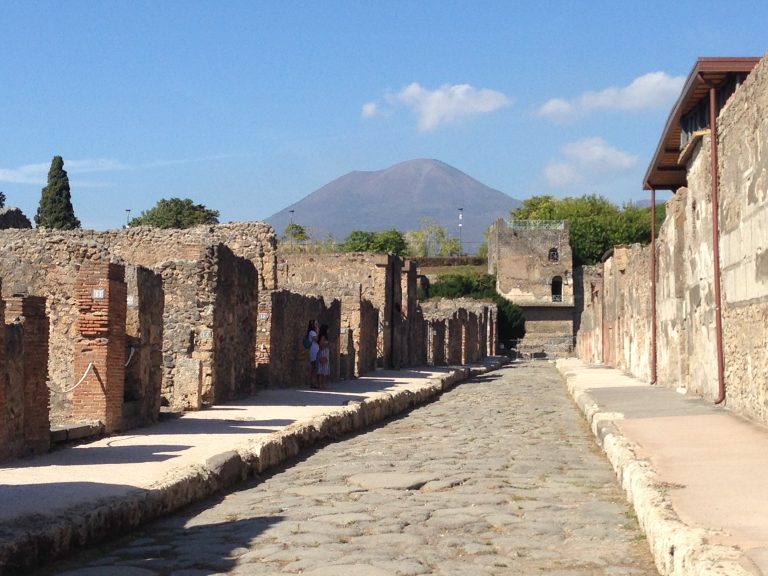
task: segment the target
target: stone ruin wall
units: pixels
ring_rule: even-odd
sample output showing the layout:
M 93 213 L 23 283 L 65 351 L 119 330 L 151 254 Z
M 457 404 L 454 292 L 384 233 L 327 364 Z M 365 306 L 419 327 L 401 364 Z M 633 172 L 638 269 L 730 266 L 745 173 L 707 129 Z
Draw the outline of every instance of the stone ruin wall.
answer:
M 428 365 L 452 365 L 475 362 L 482 358 L 496 353 L 495 343 L 497 310 L 495 303 L 465 298 L 458 299 L 442 299 L 421 303 L 424 318 L 425 348 Z
M 72 264 L 88 259 L 116 259 L 159 270 L 166 293 L 163 324 L 165 335 L 163 343 L 163 401 L 175 410 L 195 409 L 215 400 L 216 377 L 222 378 L 223 396 L 245 392 L 232 385 L 234 380 L 253 372 L 253 353 L 243 354 L 248 334 L 233 333 L 228 335 L 221 329 L 215 329 L 215 322 L 223 320 L 230 327 L 245 323 L 244 318 L 253 318 L 252 297 L 229 299 L 231 313 L 214 318 L 215 300 L 228 297 L 230 280 L 236 287 L 244 284 L 231 274 L 219 275 L 221 243 L 226 240 L 229 252 L 238 260 L 237 273 L 247 278 L 256 275 L 260 286 L 271 289 L 276 285 L 274 258 L 276 242 L 272 228 L 263 223 L 233 223 L 216 226 L 203 226 L 185 230 L 161 230 L 145 227 L 100 232 L 81 230 L 67 232 L 38 230 L 0 231 L 0 242 L 19 255 L 13 263 L 0 267 L 0 274 L 11 279 L 11 286 L 34 287 L 37 293 L 54 293 L 51 306 L 52 318 L 51 353 L 51 378 L 66 382 L 70 377 L 72 329 Z M 213 349 L 217 344 L 221 357 L 239 362 L 235 367 L 225 361 L 214 362 Z M 62 397 L 53 404 L 66 403 L 69 399 Z M 7 255 L 0 263 L 15 260 Z M 234 246 L 240 253 L 230 250 Z
M 354 354 L 353 373 L 359 376 L 375 370 L 378 358 L 383 364 L 384 358 L 384 342 L 380 334 L 380 324 L 387 312 L 392 309 L 387 292 L 383 287 L 390 283 L 392 258 L 386 255 L 366 253 L 337 253 L 333 254 L 280 254 L 278 258 L 278 284 L 281 288 L 300 294 L 321 296 L 326 299 L 341 298 L 341 330 L 348 339 L 348 332 L 352 333 L 352 350 L 349 354 Z
M 82 237 L 65 233 L 31 230 L 0 231 L 0 243 L 4 246 L 0 258 L 0 276 L 3 280 L 3 296 L 7 298 L 16 295 L 46 295 L 46 313 L 50 321 L 48 375 L 51 391 L 51 422 L 61 424 L 68 420 L 72 405 L 72 392 L 65 392 L 81 377 L 74 371 L 74 345 L 78 336 L 76 321 L 78 314 L 75 292 L 78 271 L 84 262 L 108 262 L 113 258 L 93 241 L 83 241 Z M 142 373 L 141 360 L 150 361 L 148 355 L 157 354 L 158 333 L 162 336 L 162 324 L 156 307 L 149 306 L 142 315 L 136 312 L 133 326 L 134 335 L 154 333 L 155 338 L 141 342 L 140 353 L 133 368 Z M 129 290 L 137 299 L 152 301 L 157 299 L 158 280 L 149 280 L 155 273 L 145 269 L 135 269 L 129 276 L 135 283 L 140 276 L 143 284 L 129 286 Z M 160 387 L 160 375 L 155 371 L 146 372 L 153 380 L 147 381 L 146 386 L 153 390 Z M 150 406 L 136 407 L 140 413 L 148 416 L 155 410 Z M 152 405 L 156 402 L 144 395 L 145 401 Z M 138 393 L 140 389 L 135 384 L 131 390 Z
M 45 307 L 51 319 L 49 338 L 39 337 L 27 351 L 42 343 L 51 347 L 50 375 L 52 388 L 69 389 L 84 369 L 84 383 L 73 392 L 51 396 L 53 423 L 85 418 L 96 408 L 106 414 L 105 430 L 115 430 L 156 420 L 162 396 L 173 409 L 188 409 L 252 393 L 260 370 L 268 376 L 262 384 L 295 385 L 307 377 L 306 351 L 300 345 L 308 317 L 316 317 L 340 337 L 332 342 L 332 379 L 351 377 L 360 366 L 375 368 L 376 360 L 395 366 L 427 362 L 429 333 L 439 333 L 445 343 L 433 359 L 455 363 L 474 361 L 486 354 L 491 331 L 486 324 L 496 316 L 486 310 L 468 313 L 463 309 L 448 313 L 450 320 L 425 319 L 415 295 L 416 267 L 388 255 L 356 255 L 357 268 L 350 264 L 349 255 L 338 255 L 340 266 L 328 276 L 325 299 L 278 290 L 274 234 L 268 225 L 251 224 L 168 231 L 144 228 L 105 232 L 36 230 L 0 230 L 0 277 L 7 277 L 2 294 L 38 293 L 47 295 Z M 109 310 L 115 309 L 116 318 L 99 316 L 99 304 L 77 280 L 86 265 L 91 271 L 84 277 L 98 283 L 98 270 L 108 271 Z M 110 383 L 109 398 L 100 397 L 98 379 L 86 369 L 89 357 L 99 360 L 99 371 Z M 6 365 L 16 374 L 15 381 L 29 380 L 29 368 L 14 351 Z M 21 350 L 22 334 L 17 326 L 8 328 L 8 350 Z M 342 333 L 343 322 L 349 325 L 357 314 L 360 338 L 355 344 L 352 332 Z M 44 385 L 47 369 L 38 360 L 40 378 Z M 357 303 L 345 309 L 334 296 Z M 13 446 L 6 429 L 0 445 Z M 35 399 L 35 405 L 47 414 L 47 406 Z M 27 328 L 34 316 L 27 305 Z M 339 282 L 339 269 L 349 276 Z M 306 270 L 326 269 L 307 264 Z M 4 410 L 11 410 L 11 403 L 4 401 Z M 110 335 L 102 347 L 102 334 Z
M 758 421 L 768 423 L 768 355 L 765 344 L 768 332 L 768 186 L 768 61 L 764 58 L 734 95 L 721 117 L 719 127 L 719 164 L 720 168 L 721 232 L 720 251 L 722 278 L 725 379 L 729 407 Z
M 603 265 L 581 267 L 575 271 L 575 281 L 582 285 L 582 289 L 576 292 L 584 295 L 576 307 L 576 315 L 575 319 L 578 323 L 576 347 L 576 353 L 579 358 L 591 363 L 599 363 L 603 361 L 602 332 L 603 296 Z
M 562 305 L 573 305 L 574 298 L 572 276 L 572 255 L 567 224 L 563 230 L 547 229 L 513 229 L 501 218 L 493 225 L 489 238 L 489 273 L 497 275 L 497 291 L 506 298 L 521 306 L 536 306 L 552 302 L 551 283 L 554 276 L 559 276 L 563 279 L 562 292 Z M 548 255 L 552 247 L 558 248 L 559 260 L 550 262 Z
M 47 381 L 48 319 L 45 313 L 45 298 L 28 296 L 8 298 L 6 302 L 0 299 L 0 384 L 0 462 L 7 459 L 47 451 L 50 446 L 50 426 Z
M 341 302 L 336 299 L 327 302 L 324 298 L 303 295 L 283 290 L 270 292 L 272 303 L 269 321 L 271 325 L 269 331 L 271 335 L 268 366 L 267 364 L 269 387 L 297 387 L 309 385 L 309 354 L 302 344 L 302 340 L 307 330 L 308 318 L 316 318 L 319 325 L 327 324 L 329 329 L 330 367 L 329 381 L 339 380 L 340 371 L 340 340 L 333 335 L 339 335 L 341 323 Z
M 768 64 L 764 58 L 722 109 L 718 121 L 718 149 L 720 216 L 720 255 L 724 361 L 728 408 L 756 421 L 768 424 L 768 354 L 764 345 L 768 332 L 768 189 L 768 81 Z M 658 238 L 657 323 L 658 383 L 669 387 L 683 387 L 712 401 L 718 395 L 715 325 L 714 271 L 712 241 L 712 209 L 710 185 L 710 137 L 706 134 L 697 145 L 688 164 L 688 186 L 680 189 L 667 203 L 667 215 Z M 619 351 L 603 350 L 603 358 L 612 357 L 616 365 L 641 378 L 650 378 L 650 311 L 649 298 L 639 288 L 650 283 L 649 254 L 641 258 L 629 257 L 625 271 L 632 279 L 625 284 L 637 290 L 623 299 L 638 305 L 630 322 L 627 315 L 617 329 L 623 333 L 613 340 L 623 342 Z M 597 313 L 599 296 L 592 306 L 584 306 L 579 334 L 579 352 L 586 360 L 600 357 L 595 342 L 606 334 L 596 335 L 602 322 L 610 325 L 610 318 L 598 318 Z M 605 288 L 606 310 L 620 309 L 620 294 Z M 637 351 L 626 353 L 627 342 L 631 342 Z M 603 268 L 606 281 L 613 264 Z

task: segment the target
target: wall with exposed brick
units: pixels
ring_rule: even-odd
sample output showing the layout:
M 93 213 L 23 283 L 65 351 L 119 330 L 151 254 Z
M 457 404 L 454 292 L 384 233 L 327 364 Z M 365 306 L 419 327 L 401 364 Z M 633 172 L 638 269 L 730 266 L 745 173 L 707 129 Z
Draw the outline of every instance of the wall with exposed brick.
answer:
M 47 369 L 48 320 L 45 314 L 45 298 L 31 296 L 10 298 L 5 304 L 0 299 L 0 460 L 48 451 L 50 444 L 49 397 L 46 383 Z M 8 325 L 3 321 L 3 308 Z
M 161 274 L 164 294 L 163 326 L 153 330 L 153 335 L 162 332 L 162 374 L 150 370 L 151 377 L 162 377 L 163 402 L 176 410 L 200 408 L 203 404 L 240 394 L 231 384 L 236 381 L 249 390 L 253 386 L 254 352 L 242 353 L 244 341 L 249 339 L 248 333 L 227 332 L 228 328 L 214 329 L 217 321 L 224 321 L 224 326 L 231 328 L 247 322 L 242 319 L 248 298 L 234 312 L 236 319 L 227 314 L 213 315 L 217 300 L 226 301 L 230 283 L 242 286 L 241 280 L 230 280 L 231 272 L 255 278 L 254 288 L 274 289 L 276 283 L 275 252 L 276 240 L 271 227 L 262 223 L 233 223 L 216 226 L 198 227 L 186 230 L 161 230 L 145 227 L 99 232 L 78 230 L 67 232 L 50 230 L 0 231 L 0 245 L 5 249 L 0 256 L 0 274 L 7 278 L 6 293 L 29 291 L 49 295 L 49 312 L 52 320 L 50 373 L 56 389 L 66 389 L 71 383 L 72 343 L 75 339 L 73 281 L 78 265 L 85 260 L 116 259 L 157 270 Z M 66 405 L 71 399 L 61 394 L 54 394 L 54 412 L 67 412 Z M 227 266 L 226 250 L 239 260 L 237 266 Z M 215 359 L 218 349 L 224 359 Z M 221 381 L 221 392 L 216 388 L 219 377 Z M 136 386 L 128 386 L 129 397 Z M 222 347 L 217 349 L 214 337 Z
M 123 428 L 123 409 L 126 353 L 125 336 L 127 289 L 124 279 L 124 267 L 118 264 L 84 262 L 78 274 L 75 289 L 79 314 L 76 324 L 79 333 L 75 345 L 74 371 L 76 375 L 82 375 L 73 391 L 72 402 L 72 411 L 68 419 L 74 422 L 100 422 L 108 434 Z

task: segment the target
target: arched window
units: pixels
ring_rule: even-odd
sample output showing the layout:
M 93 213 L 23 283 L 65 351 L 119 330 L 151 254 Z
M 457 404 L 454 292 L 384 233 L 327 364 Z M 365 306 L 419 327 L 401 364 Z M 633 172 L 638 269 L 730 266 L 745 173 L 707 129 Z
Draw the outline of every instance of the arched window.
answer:
M 562 277 L 556 275 L 552 280 L 551 286 L 552 302 L 562 302 L 562 286 L 563 284 Z
M 557 247 L 552 247 L 549 251 L 548 256 L 548 260 L 551 261 L 559 261 L 559 252 Z

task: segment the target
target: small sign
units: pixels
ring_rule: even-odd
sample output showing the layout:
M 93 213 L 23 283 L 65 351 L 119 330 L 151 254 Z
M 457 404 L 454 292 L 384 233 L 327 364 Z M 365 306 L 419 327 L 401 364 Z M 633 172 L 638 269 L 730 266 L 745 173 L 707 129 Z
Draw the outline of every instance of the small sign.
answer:
M 127 306 L 129 307 L 133 307 L 135 304 L 135 299 L 133 295 L 128 295 L 127 298 Z
M 267 312 L 259 312 L 258 316 L 258 320 L 263 321 L 265 321 L 269 319 L 269 313 Z
M 100 300 L 105 298 L 105 289 L 103 288 L 93 288 L 92 291 L 92 299 L 96 300 Z
M 212 330 L 203 330 L 201 333 L 201 338 L 206 339 L 211 339 L 212 337 Z

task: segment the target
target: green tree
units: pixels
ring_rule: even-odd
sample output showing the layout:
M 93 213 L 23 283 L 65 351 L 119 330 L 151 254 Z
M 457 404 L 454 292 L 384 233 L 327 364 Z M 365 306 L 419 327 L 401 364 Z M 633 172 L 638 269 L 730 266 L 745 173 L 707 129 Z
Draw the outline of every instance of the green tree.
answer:
M 366 252 L 371 251 L 371 247 L 373 243 L 373 232 L 371 232 L 360 230 L 353 230 L 341 244 L 340 249 L 344 252 Z
M 588 195 L 581 197 L 569 197 L 557 199 L 551 196 L 537 196 L 526 200 L 511 216 L 516 219 L 537 220 L 567 220 L 569 224 L 570 242 L 575 264 L 595 264 L 607 250 L 618 244 L 645 243 L 650 242 L 650 208 L 640 208 L 630 205 L 619 208 L 601 196 Z
M 460 244 L 458 238 L 450 237 L 443 226 L 441 226 L 431 219 L 423 218 L 420 222 L 421 226 L 419 229 L 410 231 L 405 234 L 408 255 L 412 257 L 424 257 L 441 256 L 445 257 L 458 254 L 460 250 Z
M 149 226 L 167 229 L 173 228 L 182 229 L 198 225 L 218 224 L 219 211 L 210 209 L 200 204 L 194 204 L 191 199 L 170 198 L 159 200 L 155 207 L 147 211 L 143 211 L 141 215 L 131 220 L 128 226 Z
M 48 176 L 47 186 L 42 189 L 41 199 L 34 220 L 38 227 L 69 230 L 79 228 L 81 223 L 75 216 L 71 200 L 70 186 L 67 173 L 63 168 L 63 160 L 61 156 L 55 156 L 52 161 Z
M 0 208 L 4 208 L 5 204 L 6 198 L 5 194 L 1 191 L 0 192 Z
M 390 253 L 400 256 L 405 255 L 407 246 L 404 235 L 397 228 L 380 232 L 371 232 L 359 230 L 353 230 L 339 247 L 343 252 L 367 252 Z
M 402 256 L 406 253 L 407 245 L 403 233 L 395 228 L 390 230 L 374 233 L 372 241 L 372 251 L 380 253 L 390 253 L 398 256 Z
M 308 241 L 310 237 L 306 227 L 299 224 L 293 223 L 289 223 L 286 227 L 284 233 L 284 239 L 291 240 L 298 243 Z

